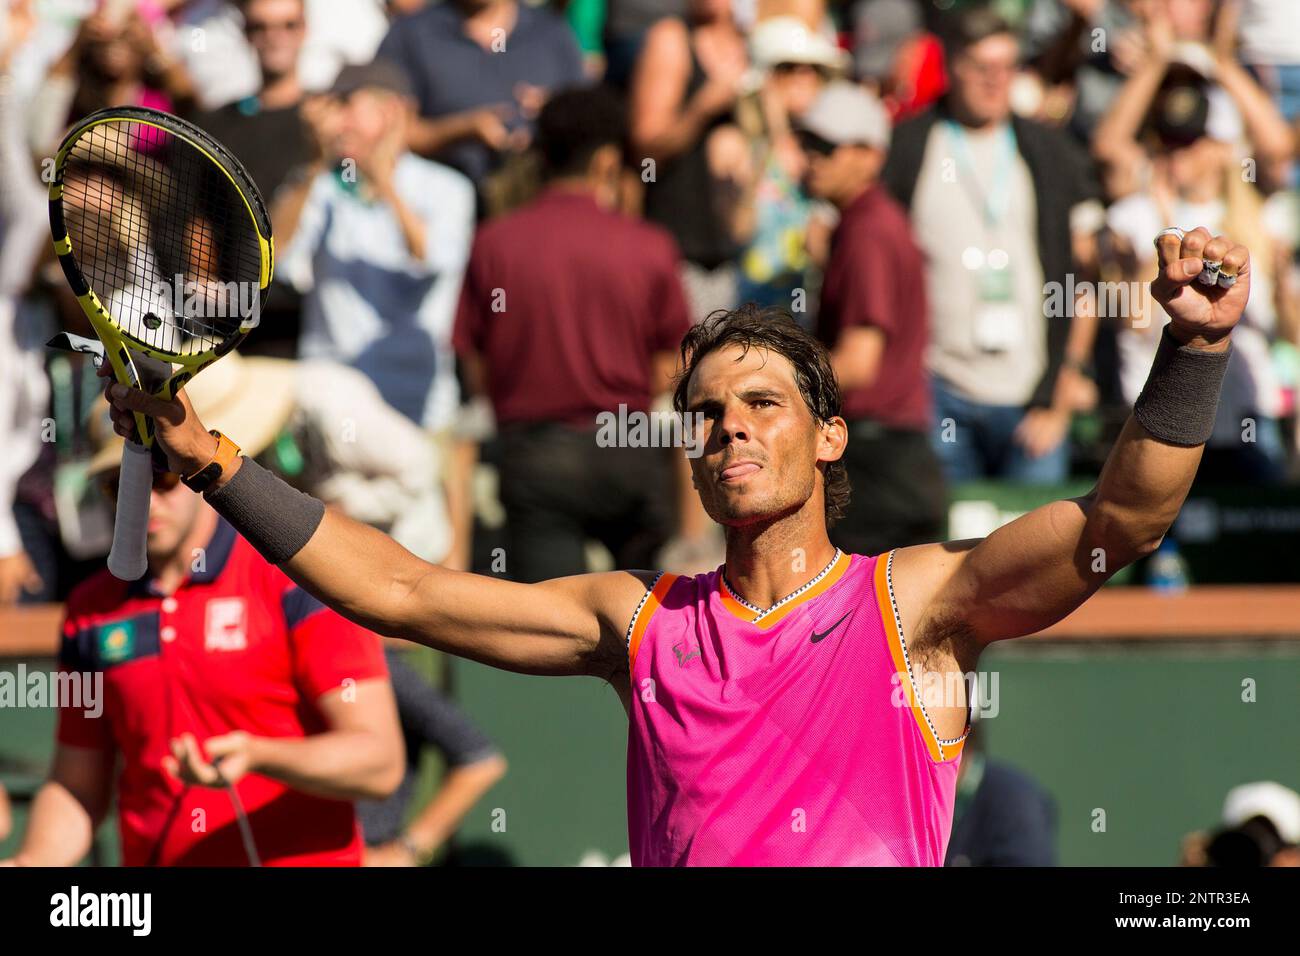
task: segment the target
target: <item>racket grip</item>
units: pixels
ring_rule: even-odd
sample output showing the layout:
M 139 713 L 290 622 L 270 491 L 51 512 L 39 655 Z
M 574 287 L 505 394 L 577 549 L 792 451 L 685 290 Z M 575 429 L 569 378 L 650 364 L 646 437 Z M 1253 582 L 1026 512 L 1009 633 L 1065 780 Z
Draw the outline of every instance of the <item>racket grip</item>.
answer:
M 118 490 L 113 541 L 107 564 L 111 573 L 120 580 L 133 581 L 143 576 L 147 567 L 147 531 L 153 475 L 152 458 L 149 449 L 135 442 L 129 441 L 124 445 Z

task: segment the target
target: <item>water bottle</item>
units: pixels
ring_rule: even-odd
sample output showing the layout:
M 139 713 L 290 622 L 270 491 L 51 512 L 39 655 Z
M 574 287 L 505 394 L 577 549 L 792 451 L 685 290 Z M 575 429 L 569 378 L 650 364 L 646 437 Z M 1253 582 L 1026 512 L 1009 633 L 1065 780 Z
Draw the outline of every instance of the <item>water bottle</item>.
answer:
M 1161 543 L 1149 563 L 1147 574 L 1148 583 L 1155 591 L 1165 594 L 1177 594 L 1186 590 L 1190 581 L 1186 563 L 1178 549 L 1176 542 L 1167 536 Z

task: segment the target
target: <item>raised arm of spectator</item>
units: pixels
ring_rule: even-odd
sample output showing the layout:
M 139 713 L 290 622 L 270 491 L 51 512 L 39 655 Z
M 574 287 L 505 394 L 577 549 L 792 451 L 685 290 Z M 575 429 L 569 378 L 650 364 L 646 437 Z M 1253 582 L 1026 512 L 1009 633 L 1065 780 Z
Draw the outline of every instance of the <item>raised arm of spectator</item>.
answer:
M 1276 162 L 1288 160 L 1295 152 L 1295 139 L 1287 121 L 1268 94 L 1234 58 L 1220 55 L 1216 60 L 1216 79 L 1231 98 L 1241 112 L 1247 136 L 1259 168 L 1267 168 Z
M 505 122 L 516 113 L 517 107 L 509 102 L 494 105 L 433 117 L 418 117 L 410 124 L 407 142 L 412 151 L 424 157 L 434 157 L 447 147 L 466 140 L 476 140 L 496 151 L 526 145 L 527 133 L 524 129 L 511 134 Z
M 1112 101 L 1109 108 L 1098 123 L 1093 133 L 1092 150 L 1095 157 L 1102 162 L 1120 163 L 1132 161 L 1141 129 L 1169 67 L 1169 60 L 1161 53 L 1153 51 L 1140 68 L 1130 75 Z
M 1235 56 L 1238 43 L 1238 35 L 1241 13 L 1241 0 L 1221 0 L 1214 18 L 1212 29 L 1212 45 L 1217 56 L 1228 57 Z
M 198 102 L 197 88 L 188 70 L 180 59 L 173 55 L 160 40 L 154 28 L 137 12 L 132 14 L 126 25 L 125 38 L 140 51 L 148 76 L 172 99 L 172 108 L 178 113 L 186 113 L 194 108 Z
M 686 93 L 691 73 L 690 35 L 685 24 L 677 18 L 658 21 L 648 32 L 644 47 L 634 69 L 629 98 L 630 135 L 634 161 L 649 158 L 658 161 L 668 160 L 688 150 L 698 141 L 715 118 L 731 109 L 736 102 L 743 67 L 712 76 L 687 100 Z

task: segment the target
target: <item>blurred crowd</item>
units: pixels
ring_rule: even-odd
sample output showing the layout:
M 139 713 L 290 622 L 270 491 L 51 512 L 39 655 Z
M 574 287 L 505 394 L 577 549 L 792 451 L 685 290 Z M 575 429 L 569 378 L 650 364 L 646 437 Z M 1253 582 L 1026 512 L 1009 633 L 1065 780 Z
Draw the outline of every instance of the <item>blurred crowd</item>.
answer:
M 1094 472 L 1144 379 L 1165 318 L 1144 296 L 1160 227 L 1204 225 L 1247 242 L 1253 253 L 1252 292 L 1201 477 L 1225 482 L 1283 483 L 1296 475 L 1295 400 L 1298 358 L 1296 117 L 1300 110 L 1300 19 L 1284 0 L 579 0 L 548 5 L 509 0 L 0 0 L 0 601 L 62 599 L 106 551 L 112 520 L 99 486 L 114 457 L 87 356 L 44 349 L 55 332 L 91 333 L 48 248 L 43 178 L 71 121 L 108 104 L 162 108 L 198 123 L 240 157 L 270 206 L 278 256 L 273 296 L 241 355 L 199 376 L 191 390 L 206 419 L 303 488 L 389 532 L 426 559 L 533 580 L 600 564 L 701 567 L 718 558 L 716 534 L 694 500 L 684 466 L 651 442 L 594 440 L 602 415 L 664 412 L 682 332 L 717 308 L 789 313 L 830 347 L 853 439 L 846 463 L 855 492 L 836 543 L 868 553 L 941 536 L 952 487 L 983 479 L 1049 485 Z

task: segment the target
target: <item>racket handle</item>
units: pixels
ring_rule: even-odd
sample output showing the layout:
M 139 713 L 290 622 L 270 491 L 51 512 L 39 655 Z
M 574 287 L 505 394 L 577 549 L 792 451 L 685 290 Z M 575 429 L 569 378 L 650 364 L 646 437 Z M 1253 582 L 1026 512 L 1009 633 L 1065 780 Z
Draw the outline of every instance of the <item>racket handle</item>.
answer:
M 119 580 L 134 581 L 143 576 L 147 567 L 147 532 L 153 476 L 151 452 L 141 444 L 129 441 L 124 445 L 118 489 L 113 544 L 107 561 L 110 572 Z

